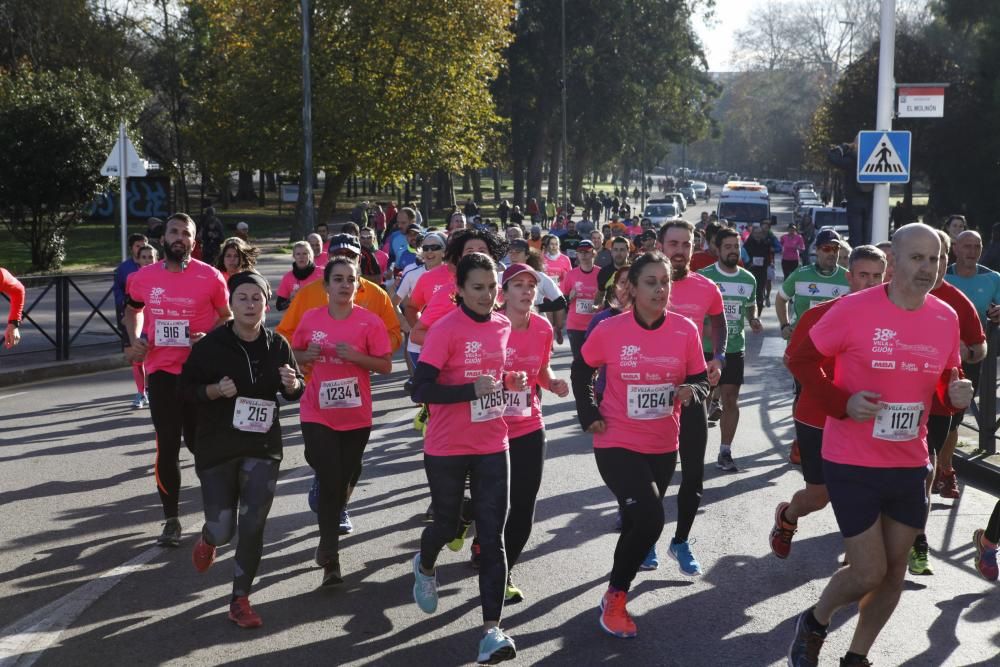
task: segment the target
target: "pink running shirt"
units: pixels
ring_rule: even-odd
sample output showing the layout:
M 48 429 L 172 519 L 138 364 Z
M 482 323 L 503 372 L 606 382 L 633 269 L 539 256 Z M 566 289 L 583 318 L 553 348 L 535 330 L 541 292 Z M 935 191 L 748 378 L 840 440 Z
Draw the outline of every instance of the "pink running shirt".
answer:
M 698 273 L 690 272 L 682 279 L 671 283 L 669 310 L 677 312 L 691 320 L 697 328 L 701 337 L 706 316 L 717 315 L 724 313 L 724 308 L 722 296 L 718 286 L 710 279 Z
M 645 454 L 661 454 L 676 451 L 678 447 L 680 404 L 673 396 L 677 388 L 690 375 L 696 375 L 706 370 L 700 335 L 691 320 L 670 311 L 657 329 L 647 330 L 638 324 L 632 311 L 604 320 L 595 327 L 580 350 L 587 365 L 596 368 L 606 365 L 606 386 L 600 410 L 607 427 L 604 433 L 594 435 L 594 448 L 622 448 Z
M 562 253 L 558 254 L 555 259 L 550 258 L 548 254 L 542 253 L 544 273 L 553 279 L 557 284 L 561 283 L 563 276 L 571 271 L 572 267 L 572 263 L 568 256 Z
M 318 423 L 336 431 L 346 431 L 372 426 L 372 401 L 369 371 L 338 358 L 335 345 L 344 341 L 368 356 L 383 356 L 392 352 L 387 330 L 380 317 L 355 304 L 350 314 L 345 320 L 335 320 L 329 314 L 326 305 L 306 311 L 292 337 L 292 349 L 305 349 L 312 341 L 321 344 L 321 355 L 313 362 L 305 391 L 301 399 L 300 418 L 302 423 Z
M 568 303 L 568 314 L 566 322 L 566 330 L 586 331 L 594 314 L 593 307 L 594 298 L 598 290 L 597 279 L 599 269 L 595 266 L 589 273 L 584 271 L 579 267 L 573 269 L 564 275 L 560 288 L 564 296 L 568 297 L 571 291 L 575 290 L 576 294 L 572 302 Z
M 815 348 L 823 355 L 835 358 L 834 385 L 852 394 L 864 390 L 880 393 L 883 409 L 875 420 L 863 422 L 826 417 L 822 450 L 823 458 L 835 463 L 877 468 L 900 467 L 922 467 L 928 464 L 926 425 L 933 395 L 943 372 L 959 365 L 959 327 L 956 312 L 941 300 L 928 294 L 923 306 L 914 311 L 903 310 L 889 300 L 885 285 L 841 297 L 811 329 L 809 334 Z
M 428 305 L 432 296 L 443 288 L 450 288 L 453 294 L 457 289 L 455 275 L 446 264 L 442 264 L 422 274 L 417 280 L 409 297 L 410 303 L 419 313 Z
M 438 385 L 458 385 L 474 383 L 479 375 L 490 375 L 500 380 L 504 365 L 504 357 L 511 330 L 510 322 L 501 313 L 493 312 L 488 322 L 478 322 L 469 317 L 461 308 L 455 308 L 429 330 L 420 355 L 420 361 L 439 369 Z M 502 395 L 482 397 L 473 401 L 447 404 L 429 404 L 429 419 L 424 441 L 425 453 L 432 456 L 483 455 L 505 451 L 508 447 L 507 426 L 502 416 Z
M 315 281 L 323 279 L 324 268 L 317 265 L 313 273 L 304 279 L 300 280 L 294 276 L 293 271 L 288 271 L 282 278 L 278 288 L 274 294 L 285 299 L 290 299 L 293 293 L 299 289 Z
M 524 392 L 507 392 L 507 406 L 504 417 L 508 427 L 508 436 L 511 440 L 544 428 L 540 398 L 536 385 L 539 372 L 549 366 L 553 336 L 553 328 L 546 318 L 536 313 L 531 313 L 527 330 L 511 329 L 505 356 L 505 371 L 523 371 L 528 375 L 527 388 Z
M 222 274 L 214 267 L 192 258 L 182 272 L 173 272 L 166 269 L 165 262 L 158 262 L 144 267 L 129 275 L 126 284 L 126 292 L 130 300 L 144 304 L 142 333 L 149 342 L 149 350 L 143 365 L 147 374 L 162 371 L 178 375 L 191 350 L 190 335 L 197 333 L 209 333 L 219 319 L 219 311 L 228 308 L 228 290 Z

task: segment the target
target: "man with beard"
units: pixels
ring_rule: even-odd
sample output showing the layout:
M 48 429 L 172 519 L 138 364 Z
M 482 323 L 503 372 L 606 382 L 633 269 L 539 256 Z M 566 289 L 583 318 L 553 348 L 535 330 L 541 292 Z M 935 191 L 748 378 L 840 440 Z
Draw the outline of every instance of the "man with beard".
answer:
M 130 275 L 126 284 L 126 306 L 122 323 L 130 341 L 125 352 L 130 363 L 144 363 L 150 411 L 156 436 L 155 478 L 166 524 L 157 542 L 159 546 L 178 547 L 181 535 L 181 527 L 178 516 L 178 503 L 181 481 L 179 455 L 182 434 L 188 450 L 195 450 L 194 434 L 197 416 L 194 404 L 181 402 L 179 392 L 179 375 L 193 345 L 210 331 L 231 318 L 227 287 L 221 273 L 210 265 L 191 258 L 196 232 L 195 222 L 187 214 L 177 213 L 166 220 L 164 234 L 164 261 L 149 265 Z
M 723 452 L 728 452 L 731 460 L 731 448 L 739 421 L 739 392 L 744 379 L 745 327 L 748 321 L 753 332 L 759 334 L 763 329 L 758 316 L 758 299 L 754 299 L 760 284 L 751 272 L 739 266 L 740 254 L 739 236 L 735 231 L 727 228 L 718 231 L 713 238 L 719 259 L 716 263 L 699 272 L 718 286 L 722 296 L 727 327 L 727 341 L 724 366 L 718 386 L 722 409 L 719 426 L 721 435 L 719 460 L 723 461 Z M 711 338 L 706 336 L 704 342 L 706 360 L 710 362 L 713 351 Z

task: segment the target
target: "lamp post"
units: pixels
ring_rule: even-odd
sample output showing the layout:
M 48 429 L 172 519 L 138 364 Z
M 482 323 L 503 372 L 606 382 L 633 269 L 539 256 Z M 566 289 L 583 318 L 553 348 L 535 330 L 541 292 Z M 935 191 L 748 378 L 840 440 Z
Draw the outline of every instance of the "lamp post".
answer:
M 310 57 L 311 11 L 310 0 L 301 0 L 302 24 L 302 85 L 303 97 L 302 116 L 303 156 L 302 175 L 300 179 L 298 204 L 299 208 L 299 223 L 303 237 L 314 231 L 313 180 L 313 158 L 311 104 L 311 76 Z
M 569 211 L 567 191 L 568 166 L 568 148 L 567 117 L 568 113 L 566 67 L 566 25 L 565 0 L 561 0 L 561 49 L 562 71 L 561 92 L 562 114 L 562 163 L 563 167 L 562 190 L 562 203 L 568 219 Z

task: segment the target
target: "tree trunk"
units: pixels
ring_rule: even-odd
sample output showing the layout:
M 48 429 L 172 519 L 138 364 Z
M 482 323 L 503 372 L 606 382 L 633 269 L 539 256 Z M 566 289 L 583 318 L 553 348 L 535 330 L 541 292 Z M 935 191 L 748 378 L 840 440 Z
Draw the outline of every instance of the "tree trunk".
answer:
M 585 166 L 589 160 L 589 156 L 585 150 L 581 154 L 575 155 L 570 165 L 570 195 L 571 201 L 581 204 L 585 202 L 583 191 L 583 184 L 585 176 Z
M 530 152 L 527 167 L 527 195 L 528 199 L 534 198 L 540 202 L 541 196 L 542 174 L 542 170 L 545 154 L 546 135 L 544 131 L 539 130 L 536 136 L 536 140 Z
M 259 182 L 258 186 L 259 196 L 259 204 L 262 208 L 266 206 L 266 197 L 265 188 L 266 182 L 265 173 L 262 168 L 259 172 Z
M 512 205 L 525 206 L 525 170 L 523 161 L 516 157 L 513 161 L 513 198 Z
M 276 177 L 275 172 L 270 171 L 266 173 L 266 190 L 269 192 L 277 192 Z
M 432 180 L 429 174 L 425 173 L 421 175 L 420 183 L 421 191 L 420 209 L 425 225 L 429 223 L 431 211 L 431 203 L 433 199 L 433 193 Z
M 463 178 L 461 192 L 463 194 L 469 194 L 472 190 L 472 186 L 471 169 L 466 168 L 463 172 Z
M 353 165 L 348 163 L 338 165 L 332 169 L 324 169 L 325 175 L 325 185 L 317 216 L 317 222 L 332 222 L 336 209 L 337 200 L 348 178 L 352 175 Z
M 560 191 L 560 170 L 562 154 L 561 150 L 562 146 L 561 137 L 558 137 L 553 140 L 550 151 L 547 193 L 547 201 L 561 202 Z
M 473 198 L 477 204 L 483 204 L 483 199 L 482 184 L 481 173 L 479 169 L 476 169 L 472 171 L 471 175 Z
M 493 201 L 498 204 L 501 200 L 501 176 L 499 168 L 495 165 L 491 168 L 493 180 Z
M 256 195 L 253 184 L 253 171 L 241 168 L 238 172 L 238 183 L 236 197 L 236 201 L 252 201 L 256 200 Z
M 218 179 L 218 183 L 220 198 L 220 204 L 223 209 L 228 209 L 232 201 L 231 182 L 230 175 L 226 172 Z

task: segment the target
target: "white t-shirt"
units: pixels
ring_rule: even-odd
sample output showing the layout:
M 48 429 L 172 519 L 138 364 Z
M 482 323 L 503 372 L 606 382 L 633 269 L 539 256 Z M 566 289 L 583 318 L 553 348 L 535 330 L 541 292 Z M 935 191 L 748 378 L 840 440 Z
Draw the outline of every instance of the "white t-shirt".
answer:
M 427 271 L 426 266 L 413 264 L 405 269 L 402 274 L 399 285 L 396 292 L 401 301 L 407 298 L 410 294 L 419 277 Z M 420 345 L 413 342 L 412 339 L 408 339 L 406 351 L 410 352 L 419 353 L 421 349 Z

